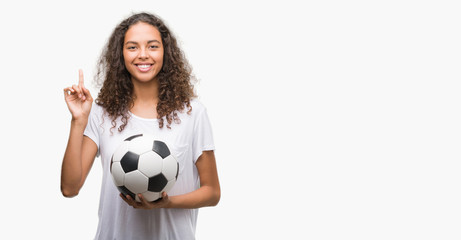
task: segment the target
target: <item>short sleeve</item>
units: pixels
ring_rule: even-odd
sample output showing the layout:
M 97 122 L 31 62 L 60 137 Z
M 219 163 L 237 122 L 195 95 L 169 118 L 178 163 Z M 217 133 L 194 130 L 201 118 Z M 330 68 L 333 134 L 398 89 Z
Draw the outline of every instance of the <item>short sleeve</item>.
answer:
M 195 120 L 194 129 L 194 139 L 193 143 L 194 159 L 194 164 L 198 159 L 202 155 L 203 151 L 215 150 L 213 135 L 211 126 L 206 109 L 203 107 L 197 110 L 197 116 Z
M 101 120 L 100 120 L 102 117 L 99 111 L 101 107 L 97 105 L 93 104 L 91 111 L 89 116 L 87 125 L 84 131 L 84 136 L 86 136 L 90 138 L 90 139 L 94 141 L 98 148 L 98 151 L 97 156 L 99 156 L 99 139 L 100 135 L 99 131 L 101 127 Z

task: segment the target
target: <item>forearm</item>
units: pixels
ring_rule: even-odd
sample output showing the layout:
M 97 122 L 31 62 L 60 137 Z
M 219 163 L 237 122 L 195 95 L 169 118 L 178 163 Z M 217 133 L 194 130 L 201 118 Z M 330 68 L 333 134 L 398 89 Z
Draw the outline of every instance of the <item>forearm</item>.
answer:
M 192 192 L 185 194 L 174 196 L 170 196 L 169 199 L 170 201 L 167 208 L 198 208 L 217 205 L 220 199 L 220 190 L 215 187 L 209 186 L 203 186 L 198 189 Z
M 86 122 L 82 121 L 78 121 L 72 120 L 71 125 L 69 137 L 67 147 L 64 156 L 62 164 L 61 181 L 61 190 L 64 196 L 70 197 L 77 195 L 81 185 L 83 175 L 82 164 L 82 151 L 83 133 L 86 126 Z

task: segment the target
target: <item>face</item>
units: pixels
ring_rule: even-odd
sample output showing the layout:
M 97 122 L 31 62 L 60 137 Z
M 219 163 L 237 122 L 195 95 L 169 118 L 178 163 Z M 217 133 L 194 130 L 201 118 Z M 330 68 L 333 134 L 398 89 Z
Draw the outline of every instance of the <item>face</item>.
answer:
M 164 51 L 160 33 L 154 26 L 143 22 L 139 22 L 131 26 L 130 26 L 125 35 L 123 50 L 123 54 L 126 68 L 131 75 L 132 81 L 147 82 L 151 81 L 156 78 L 162 67 Z

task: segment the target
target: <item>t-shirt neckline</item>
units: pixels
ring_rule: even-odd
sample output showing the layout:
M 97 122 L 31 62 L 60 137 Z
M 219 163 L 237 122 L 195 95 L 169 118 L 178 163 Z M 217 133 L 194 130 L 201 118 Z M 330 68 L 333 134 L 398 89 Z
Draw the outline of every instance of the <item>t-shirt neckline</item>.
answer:
M 129 112 L 130 114 L 133 118 L 145 121 L 158 121 L 158 119 L 156 118 L 145 118 L 138 116 L 134 114 L 130 111 Z

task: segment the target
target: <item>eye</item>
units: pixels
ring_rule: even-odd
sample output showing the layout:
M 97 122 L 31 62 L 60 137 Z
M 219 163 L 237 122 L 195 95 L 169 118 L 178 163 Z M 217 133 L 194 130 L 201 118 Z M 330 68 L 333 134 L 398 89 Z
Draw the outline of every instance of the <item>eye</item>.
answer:
M 149 48 L 154 49 L 156 49 L 160 47 L 156 45 L 152 45 L 150 46 L 149 47 Z
M 127 46 L 126 50 L 127 49 L 130 50 L 134 50 L 137 48 L 134 46 Z

